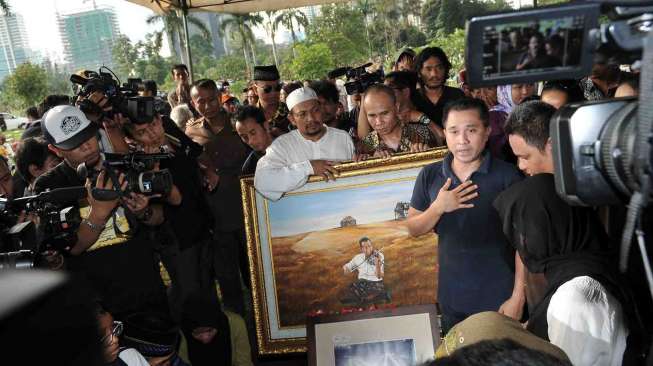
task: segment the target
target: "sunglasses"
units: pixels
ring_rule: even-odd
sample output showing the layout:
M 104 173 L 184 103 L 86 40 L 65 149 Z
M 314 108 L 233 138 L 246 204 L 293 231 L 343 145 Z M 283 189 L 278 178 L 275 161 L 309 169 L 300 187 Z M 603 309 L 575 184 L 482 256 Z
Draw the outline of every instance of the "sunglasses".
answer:
M 108 342 L 114 338 L 115 337 L 119 337 L 123 332 L 124 327 L 122 322 L 120 321 L 113 321 L 111 329 L 111 333 L 106 335 L 102 338 L 102 342 Z
M 280 84 L 278 84 L 275 86 L 274 87 L 269 85 L 263 88 L 258 87 L 266 94 L 272 92 L 273 90 L 277 92 L 281 91 L 282 87 Z

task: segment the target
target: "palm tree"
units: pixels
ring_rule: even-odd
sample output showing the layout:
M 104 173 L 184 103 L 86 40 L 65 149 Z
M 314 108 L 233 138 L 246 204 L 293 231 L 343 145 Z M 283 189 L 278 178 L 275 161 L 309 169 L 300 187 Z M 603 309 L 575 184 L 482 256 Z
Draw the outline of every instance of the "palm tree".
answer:
M 274 24 L 274 21 L 278 12 L 279 11 L 265 11 L 266 17 L 265 28 L 266 32 L 272 41 L 272 45 L 273 57 L 275 65 L 279 65 L 276 47 L 275 34 L 276 36 L 276 28 Z
M 255 38 L 252 28 L 263 23 L 263 18 L 257 14 L 233 14 L 228 18 L 223 20 L 219 27 L 223 36 L 228 28 L 231 32 L 231 36 L 235 41 L 235 35 L 239 36 L 248 72 L 251 76 L 251 70 L 250 61 L 248 55 L 248 47 L 251 51 L 251 63 L 256 64 L 255 42 Z
M 181 55 L 182 63 L 187 64 L 189 63 L 186 56 L 185 49 L 185 42 L 183 21 L 176 11 L 170 11 L 165 13 L 152 15 L 146 19 L 146 23 L 149 24 L 163 23 L 165 32 L 168 39 L 168 43 L 171 51 Z M 211 37 L 211 33 L 204 23 L 200 19 L 190 15 L 188 15 L 186 20 L 200 31 L 200 34 L 205 40 L 210 41 Z
M 301 11 L 296 9 L 284 10 L 279 16 L 277 16 L 274 22 L 274 27 L 276 31 L 280 24 L 289 30 L 290 30 L 292 39 L 293 46 L 292 50 L 293 52 L 293 56 L 296 56 L 294 47 L 297 41 L 295 29 L 306 28 L 309 22 L 307 16 Z M 294 25 L 297 24 L 297 27 Z

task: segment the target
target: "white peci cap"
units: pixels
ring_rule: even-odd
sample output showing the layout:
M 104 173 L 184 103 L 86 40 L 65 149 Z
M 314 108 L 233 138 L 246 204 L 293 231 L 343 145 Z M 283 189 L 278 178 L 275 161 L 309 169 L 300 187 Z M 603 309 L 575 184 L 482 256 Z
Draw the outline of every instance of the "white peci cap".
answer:
M 292 111 L 292 108 L 298 104 L 310 100 L 318 100 L 317 95 L 314 90 L 308 87 L 303 87 L 295 90 L 290 93 L 286 98 L 286 104 L 289 111 Z

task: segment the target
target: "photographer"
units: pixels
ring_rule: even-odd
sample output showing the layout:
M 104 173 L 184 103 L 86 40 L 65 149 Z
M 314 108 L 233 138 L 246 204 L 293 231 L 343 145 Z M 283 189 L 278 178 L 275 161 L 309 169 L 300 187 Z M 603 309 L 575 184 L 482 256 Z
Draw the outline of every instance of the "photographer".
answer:
M 98 128 L 86 118 L 83 112 L 72 106 L 58 106 L 51 109 L 44 118 L 43 130 L 48 148 L 64 161 L 37 179 L 34 185 L 36 193 L 51 189 L 87 185 L 89 193 L 85 201 L 71 201 L 70 205 L 78 208 L 83 219 L 76 233 L 77 239 L 71 246 L 67 261 L 68 269 L 86 278 L 89 284 L 105 299 L 110 310 L 117 316 L 142 309 L 152 309 L 167 310 L 165 291 L 153 256 L 153 244 L 148 236 L 147 226 L 158 225 L 163 221 L 163 211 L 161 205 L 150 205 L 148 196 L 132 193 L 121 198 L 106 200 L 97 200 L 90 192 L 91 181 L 79 178 L 76 169 L 81 164 L 85 164 L 88 169 L 99 170 L 102 165 L 97 135 Z M 107 179 L 107 171 L 101 170 L 95 182 L 95 190 L 113 190 L 115 183 Z M 125 176 L 121 175 L 118 183 L 121 189 L 126 187 Z
M 168 243 L 161 250 L 162 260 L 172 279 L 172 285 L 170 297 L 172 311 L 176 318 L 180 320 L 181 308 L 188 295 L 201 287 L 210 288 L 211 278 L 210 252 L 213 248 L 213 217 L 203 192 L 200 169 L 197 159 L 198 154 L 193 154 L 194 142 L 184 141 L 166 133 L 161 115 L 156 115 L 150 123 L 128 123 L 124 125 L 124 134 L 136 143 L 137 147 L 148 153 L 160 153 L 162 149 L 172 153 L 172 157 L 159 162 L 159 169 L 169 169 L 172 174 L 174 187 L 164 208 L 166 224 L 158 229 L 163 235 L 167 234 L 172 243 Z
M 24 195 L 28 196 L 32 194 L 33 190 L 33 184 L 38 177 L 50 170 L 60 163 L 60 159 L 51 151 L 48 148 L 48 143 L 39 138 L 26 138 L 19 146 L 16 156 L 16 164 L 18 172 L 27 184 Z

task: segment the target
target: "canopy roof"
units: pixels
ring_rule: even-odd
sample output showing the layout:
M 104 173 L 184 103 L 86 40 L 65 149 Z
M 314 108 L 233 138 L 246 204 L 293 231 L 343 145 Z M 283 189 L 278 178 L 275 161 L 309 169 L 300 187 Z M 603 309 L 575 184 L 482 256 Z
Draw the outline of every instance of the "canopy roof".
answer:
M 128 1 L 146 7 L 159 14 L 166 12 L 185 8 L 191 11 L 208 11 L 224 13 L 247 13 L 272 10 L 278 10 L 306 6 L 349 1 L 347 0 L 126 0 Z

